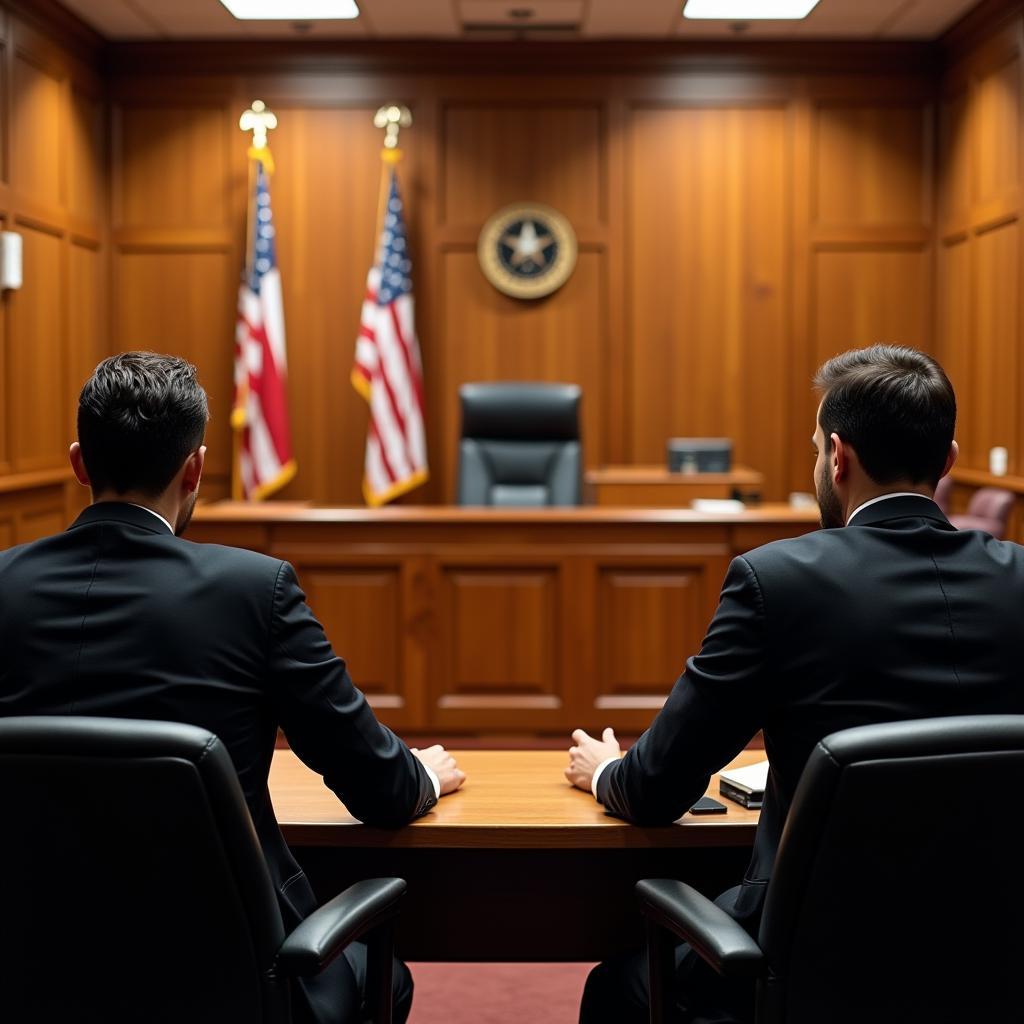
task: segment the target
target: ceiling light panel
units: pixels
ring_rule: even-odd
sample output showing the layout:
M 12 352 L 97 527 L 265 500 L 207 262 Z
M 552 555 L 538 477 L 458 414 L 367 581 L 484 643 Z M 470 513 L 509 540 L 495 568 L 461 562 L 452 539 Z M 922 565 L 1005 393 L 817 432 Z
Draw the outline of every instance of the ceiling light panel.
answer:
M 817 5 L 820 0 L 687 0 L 683 12 L 685 18 L 699 20 L 751 21 L 756 20 L 799 20 L 805 18 Z
M 359 10 L 355 0 L 219 0 L 237 20 L 285 20 L 290 21 L 349 20 L 359 17 Z

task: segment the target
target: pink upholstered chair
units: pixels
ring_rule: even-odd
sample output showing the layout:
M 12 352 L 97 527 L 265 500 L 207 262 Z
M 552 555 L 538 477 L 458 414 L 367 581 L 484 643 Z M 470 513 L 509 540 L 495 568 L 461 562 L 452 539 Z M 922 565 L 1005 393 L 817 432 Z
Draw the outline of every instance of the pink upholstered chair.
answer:
M 997 539 L 1004 539 L 1009 517 L 1014 501 L 1014 494 L 1007 490 L 996 488 L 981 488 L 972 495 L 966 514 L 949 516 L 950 522 L 959 529 L 975 529 L 987 532 Z

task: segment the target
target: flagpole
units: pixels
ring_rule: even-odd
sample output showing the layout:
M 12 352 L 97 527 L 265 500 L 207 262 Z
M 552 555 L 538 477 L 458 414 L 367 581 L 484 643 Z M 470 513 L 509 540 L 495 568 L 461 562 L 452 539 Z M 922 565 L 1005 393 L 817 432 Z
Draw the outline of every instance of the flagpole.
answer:
M 265 174 L 272 174 L 274 166 L 267 142 L 267 132 L 277 127 L 277 117 L 266 106 L 262 100 L 255 100 L 249 109 L 240 116 L 239 127 L 244 132 L 252 131 L 252 141 L 247 151 L 247 199 L 246 244 L 243 273 L 247 279 L 252 272 L 255 254 L 256 188 L 257 162 L 263 164 Z M 236 385 L 235 403 L 231 415 L 232 437 L 232 473 L 231 492 L 233 501 L 242 501 L 245 497 L 241 474 L 241 461 L 243 434 L 246 425 L 247 385 Z
M 374 126 L 385 130 L 384 146 L 381 151 L 381 177 L 372 265 L 377 264 L 378 254 L 377 248 L 383 231 L 390 186 L 390 173 L 401 159 L 403 154 L 398 145 L 400 128 L 412 126 L 412 116 L 407 107 L 391 104 L 379 108 L 374 117 Z
M 241 474 L 242 437 L 245 423 L 244 403 L 238 401 L 236 394 L 236 404 L 231 416 L 232 436 L 232 476 L 231 495 L 233 501 L 242 501 L 244 497 L 244 489 Z M 243 273 L 246 277 L 251 273 L 254 248 L 255 195 L 256 163 L 249 153 L 247 157 L 247 191 L 246 239 Z

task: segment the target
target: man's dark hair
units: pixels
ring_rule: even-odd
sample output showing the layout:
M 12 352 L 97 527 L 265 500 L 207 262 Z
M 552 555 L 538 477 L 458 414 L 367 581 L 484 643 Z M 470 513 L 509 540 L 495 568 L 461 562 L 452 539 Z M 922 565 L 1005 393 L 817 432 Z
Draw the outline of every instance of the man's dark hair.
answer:
M 944 371 L 934 359 L 912 348 L 878 345 L 849 351 L 828 360 L 818 371 L 813 384 L 824 395 L 819 416 L 827 455 L 830 451 L 832 432 L 854 449 L 865 472 L 879 485 L 904 480 L 936 486 L 942 474 L 954 435 L 956 412 L 955 393 Z
M 153 497 L 163 492 L 188 457 L 202 442 L 208 418 L 207 396 L 197 379 L 196 368 L 182 358 L 143 351 L 122 353 L 100 362 L 80 393 L 77 421 L 78 439 L 94 493 L 109 491 L 121 494 L 134 491 Z

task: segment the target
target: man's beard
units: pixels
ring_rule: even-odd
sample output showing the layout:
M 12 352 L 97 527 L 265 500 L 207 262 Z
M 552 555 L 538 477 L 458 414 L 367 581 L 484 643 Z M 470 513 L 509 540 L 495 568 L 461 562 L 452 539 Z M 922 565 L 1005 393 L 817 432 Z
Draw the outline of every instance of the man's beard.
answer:
M 845 526 L 845 517 L 843 508 L 835 492 L 831 478 L 826 474 L 822 474 L 821 480 L 816 487 L 816 493 L 820 514 L 821 528 L 828 529 L 841 528 Z
M 175 526 L 175 536 L 181 537 L 189 525 L 193 515 L 198 494 L 198 491 L 194 491 L 186 506 L 185 504 L 179 512 Z

